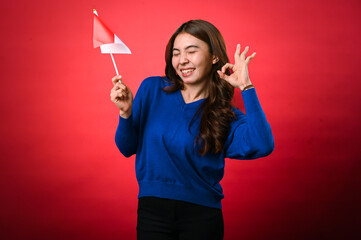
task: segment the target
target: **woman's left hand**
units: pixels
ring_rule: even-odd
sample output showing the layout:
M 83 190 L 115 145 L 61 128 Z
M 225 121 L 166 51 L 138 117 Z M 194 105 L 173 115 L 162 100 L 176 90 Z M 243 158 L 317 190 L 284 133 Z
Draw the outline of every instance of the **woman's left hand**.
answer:
M 238 44 L 236 50 L 234 58 L 235 58 L 235 64 L 226 63 L 222 68 L 222 69 L 217 71 L 220 77 L 228 82 L 234 87 L 239 88 L 242 90 L 247 86 L 251 85 L 252 84 L 249 77 L 248 70 L 248 65 L 250 61 L 250 60 L 254 58 L 256 54 L 255 52 L 251 55 L 246 58 L 246 55 L 249 49 L 249 46 L 245 47 L 245 50 L 241 53 L 240 54 L 241 48 L 240 44 Z M 230 69 L 233 73 L 230 75 L 225 74 L 225 73 L 227 69 Z

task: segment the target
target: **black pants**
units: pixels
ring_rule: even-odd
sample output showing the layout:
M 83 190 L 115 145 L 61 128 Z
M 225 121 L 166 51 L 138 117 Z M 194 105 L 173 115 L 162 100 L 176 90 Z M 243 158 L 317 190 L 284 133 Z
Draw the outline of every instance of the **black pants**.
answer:
M 137 235 L 137 240 L 166 240 L 222 240 L 224 232 L 223 217 L 221 209 L 207 207 L 182 201 L 151 197 L 143 197 L 139 199 L 138 206 Z

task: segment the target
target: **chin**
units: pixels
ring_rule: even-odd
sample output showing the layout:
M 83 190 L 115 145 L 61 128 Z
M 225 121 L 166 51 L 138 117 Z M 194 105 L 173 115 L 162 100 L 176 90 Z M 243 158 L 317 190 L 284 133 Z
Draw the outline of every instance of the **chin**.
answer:
M 183 83 L 186 84 L 190 84 L 188 85 L 196 83 L 198 81 L 188 80 L 183 80 L 182 78 Z
M 186 78 L 182 77 L 181 78 L 184 83 L 188 83 L 189 84 L 194 83 L 199 81 L 197 78 L 191 77 Z

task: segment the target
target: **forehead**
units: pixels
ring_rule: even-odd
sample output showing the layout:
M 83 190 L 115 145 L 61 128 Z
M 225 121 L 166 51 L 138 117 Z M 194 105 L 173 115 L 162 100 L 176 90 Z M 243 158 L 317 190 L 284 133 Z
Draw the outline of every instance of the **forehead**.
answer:
M 205 42 L 195 37 L 188 33 L 180 33 L 175 39 L 173 46 L 173 49 L 180 49 L 178 50 L 184 49 L 190 46 L 195 46 L 199 48 L 203 48 L 208 49 L 208 44 Z

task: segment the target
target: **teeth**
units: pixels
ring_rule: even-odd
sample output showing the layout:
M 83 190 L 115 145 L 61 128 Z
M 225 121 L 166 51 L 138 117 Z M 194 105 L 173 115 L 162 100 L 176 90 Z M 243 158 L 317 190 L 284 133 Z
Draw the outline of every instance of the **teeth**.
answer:
M 182 73 L 186 73 L 184 74 L 191 72 L 195 70 L 193 69 L 188 69 L 186 70 L 182 70 Z

